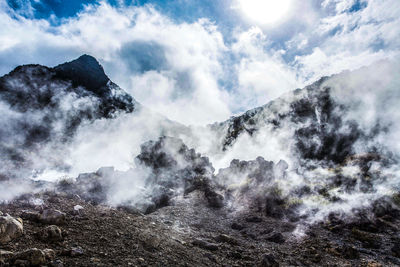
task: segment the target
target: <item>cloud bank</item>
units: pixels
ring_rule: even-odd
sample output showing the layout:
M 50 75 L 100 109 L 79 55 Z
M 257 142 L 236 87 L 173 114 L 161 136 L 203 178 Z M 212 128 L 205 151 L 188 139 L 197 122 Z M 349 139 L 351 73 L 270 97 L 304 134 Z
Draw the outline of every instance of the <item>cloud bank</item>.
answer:
M 225 6 L 227 15 L 238 18 L 237 23 L 221 26 L 222 17 L 209 18 L 205 17 L 191 22 L 177 21 L 171 14 L 167 15 L 156 5 L 135 6 L 122 4 L 117 6 L 102 1 L 94 5 L 88 5 L 74 16 L 67 18 L 52 16 L 48 19 L 34 19 L 31 13 L 36 11 L 27 3 L 23 9 L 14 10 L 5 2 L 0 3 L 0 21 L 3 26 L 0 31 L 0 73 L 5 74 L 18 64 L 35 63 L 55 65 L 85 53 L 91 54 L 100 60 L 111 79 L 134 96 L 140 102 L 151 109 L 181 123 L 200 125 L 226 119 L 231 115 L 265 103 L 288 91 L 307 84 L 321 76 L 340 72 L 345 69 L 355 69 L 381 59 L 398 55 L 400 46 L 400 6 L 396 0 L 373 1 L 351 0 L 326 0 L 312 2 L 308 4 L 292 3 L 291 10 L 282 24 L 267 27 L 240 21 L 240 14 L 229 6 Z

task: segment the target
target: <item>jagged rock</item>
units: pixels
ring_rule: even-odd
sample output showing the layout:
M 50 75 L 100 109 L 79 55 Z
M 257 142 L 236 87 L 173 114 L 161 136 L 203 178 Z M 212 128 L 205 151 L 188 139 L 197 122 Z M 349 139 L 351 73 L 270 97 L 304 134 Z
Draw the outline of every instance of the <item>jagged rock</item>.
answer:
M 275 257 L 271 254 L 265 254 L 264 256 L 263 254 L 262 260 L 259 266 L 262 267 L 279 267 L 279 263 L 275 260 Z
M 26 266 L 39 266 L 43 265 L 47 263 L 46 254 L 44 251 L 36 248 L 30 248 L 32 249 L 25 250 L 25 251 L 14 254 L 13 258 L 14 262 L 15 265 L 24 263 L 28 263 L 30 264 Z
M 60 225 L 65 223 L 66 218 L 66 214 L 58 210 L 52 209 L 46 209 L 40 214 L 39 221 L 43 223 L 48 224 Z
M 0 216 L 0 244 L 3 244 L 8 242 L 22 235 L 23 233 L 23 226 L 22 219 L 18 218 L 17 219 L 7 214 L 4 216 Z
M 148 177 L 146 183 L 153 190 L 150 192 L 152 205 L 149 205 L 146 209 L 146 213 L 152 212 L 162 207 L 170 205 L 170 199 L 174 197 L 181 187 L 185 195 L 197 190 L 202 191 L 210 207 L 219 208 L 223 207 L 223 196 L 217 193 L 213 181 L 213 175 L 214 169 L 208 158 L 202 156 L 193 149 L 189 149 L 180 139 L 164 136 L 155 141 L 150 141 L 141 145 L 141 152 L 135 159 L 137 165 L 141 165 L 150 169 L 151 173 Z
M 53 242 L 61 241 L 63 240 L 62 231 L 58 226 L 54 225 L 52 225 L 45 227 L 43 230 L 38 233 L 37 234 L 40 239 L 44 241 Z
M 267 161 L 262 157 L 258 157 L 254 160 L 248 161 L 241 161 L 236 159 L 232 160 L 228 168 L 220 169 L 217 175 L 218 181 L 228 186 L 229 186 L 238 182 L 237 179 L 242 180 L 246 177 L 253 181 L 254 186 L 269 183 L 273 180 L 275 175 L 274 170 L 275 167 L 273 161 Z M 284 163 L 280 163 L 279 170 L 283 170 L 282 164 Z

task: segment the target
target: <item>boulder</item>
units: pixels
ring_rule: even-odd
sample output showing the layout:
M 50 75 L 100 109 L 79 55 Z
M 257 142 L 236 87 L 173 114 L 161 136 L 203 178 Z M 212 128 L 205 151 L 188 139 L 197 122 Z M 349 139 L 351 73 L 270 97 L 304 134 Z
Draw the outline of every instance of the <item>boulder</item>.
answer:
M 40 213 L 39 221 L 43 223 L 48 224 L 60 225 L 65 223 L 66 215 L 66 214 L 58 210 L 52 209 L 45 209 L 42 213 L 41 215 Z
M 23 224 L 22 219 L 18 218 L 17 219 L 7 214 L 4 216 L 0 216 L 0 244 L 3 244 L 8 242 L 22 235 L 23 233 Z
M 15 264 L 29 263 L 28 267 L 29 266 L 39 266 L 43 265 L 47 263 L 46 254 L 44 251 L 36 248 L 32 248 L 21 252 L 17 253 L 13 256 L 14 264 L 17 265 Z
M 81 214 L 84 209 L 81 205 L 75 205 L 73 210 L 73 214 L 76 215 L 81 215 Z
M 23 210 L 21 213 L 21 218 L 23 218 L 25 220 L 34 221 L 38 221 L 40 217 L 40 214 L 39 213 L 35 211 Z
M 37 234 L 41 240 L 51 242 L 55 242 L 62 241 L 63 239 L 62 232 L 60 228 L 58 226 L 54 225 L 51 225 L 46 227 L 39 232 Z

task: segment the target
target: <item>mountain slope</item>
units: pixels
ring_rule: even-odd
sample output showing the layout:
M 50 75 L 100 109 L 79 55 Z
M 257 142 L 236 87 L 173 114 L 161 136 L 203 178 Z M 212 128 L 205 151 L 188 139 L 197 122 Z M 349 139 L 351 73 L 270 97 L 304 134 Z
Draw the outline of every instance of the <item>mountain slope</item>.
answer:
M 7 176 L 16 169 L 28 168 L 32 163 L 28 155 L 43 149 L 44 144 L 52 143 L 55 147 L 70 140 L 79 126 L 101 118 L 113 118 L 120 112 L 129 113 L 140 108 L 139 104 L 128 94 L 111 81 L 105 74 L 103 69 L 94 57 L 83 55 L 77 59 L 52 68 L 38 65 L 26 65 L 18 67 L 8 74 L 0 78 L 0 105 L 3 115 L 0 132 L 0 149 L 2 165 L 0 172 L 3 176 Z M 47 159 L 51 161 L 56 159 Z
M 387 147 L 384 142 L 377 144 L 372 142 L 388 132 L 390 127 L 396 125 L 397 116 L 395 99 L 399 99 L 398 87 L 399 83 L 399 63 L 394 61 L 382 61 L 355 71 L 349 71 L 323 78 L 304 88 L 287 93 L 263 106 L 250 110 L 239 116 L 233 117 L 224 122 L 211 124 L 208 127 L 222 137 L 219 146 L 222 151 L 230 151 L 239 140 L 246 136 L 254 140 L 262 133 L 269 132 L 270 136 L 287 134 L 289 138 L 285 144 L 290 149 L 289 153 L 307 161 L 323 161 L 327 163 L 342 163 L 353 154 L 366 153 L 386 153 Z M 384 116 L 386 111 L 395 117 Z M 370 117 L 362 116 L 371 113 Z M 360 145 L 364 143 L 364 148 L 361 149 Z

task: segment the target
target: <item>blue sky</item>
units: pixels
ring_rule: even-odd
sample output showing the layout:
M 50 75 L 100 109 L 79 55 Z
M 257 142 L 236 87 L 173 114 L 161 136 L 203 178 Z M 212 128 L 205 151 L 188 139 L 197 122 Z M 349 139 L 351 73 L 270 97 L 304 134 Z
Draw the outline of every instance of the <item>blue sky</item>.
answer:
M 361 67 L 382 59 L 397 57 L 400 50 L 400 2 L 396 0 L 312 0 L 306 1 L 284 0 L 181 0 L 157 1 L 111 0 L 107 1 L 49 0 L 0 0 L 0 22 L 3 26 L 0 30 L 0 75 L 5 74 L 20 64 L 36 63 L 51 66 L 73 59 L 84 53 L 94 55 L 104 67 L 109 77 L 145 105 L 175 120 L 189 124 L 202 124 L 225 119 L 232 115 L 266 103 L 288 91 L 305 85 L 323 76 Z

